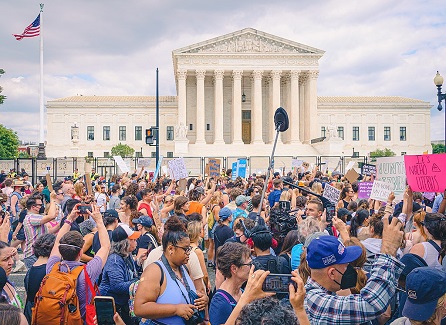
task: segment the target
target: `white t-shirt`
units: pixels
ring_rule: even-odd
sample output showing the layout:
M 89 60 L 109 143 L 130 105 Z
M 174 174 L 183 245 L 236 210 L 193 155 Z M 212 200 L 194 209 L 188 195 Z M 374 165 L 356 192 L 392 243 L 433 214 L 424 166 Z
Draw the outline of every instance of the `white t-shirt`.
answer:
M 97 196 L 96 200 L 96 204 L 99 208 L 100 206 L 100 212 L 105 212 L 106 210 L 107 203 L 106 199 L 106 195 L 103 193 L 101 193 Z
M 195 281 L 196 280 L 204 277 L 204 275 L 201 268 L 199 260 L 193 249 L 190 253 L 189 260 L 187 264 L 186 265 L 189 271 L 191 279 Z M 158 247 L 152 250 L 149 254 L 147 258 L 144 263 L 143 268 L 144 269 L 149 265 L 160 259 L 163 253 L 163 248 L 162 246 L 158 246 Z

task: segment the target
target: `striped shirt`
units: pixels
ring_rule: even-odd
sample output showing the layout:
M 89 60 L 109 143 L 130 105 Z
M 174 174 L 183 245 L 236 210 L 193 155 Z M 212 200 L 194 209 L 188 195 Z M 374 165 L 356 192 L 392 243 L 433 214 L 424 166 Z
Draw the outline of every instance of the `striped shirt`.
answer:
M 31 257 L 34 253 L 32 246 L 36 240 L 38 236 L 48 233 L 48 228 L 45 224 L 41 224 L 41 219 L 42 221 L 43 216 L 39 214 L 35 214 L 29 213 L 31 214 L 27 214 L 24 220 L 23 225 L 25 236 L 25 243 L 24 258 Z
M 307 314 L 312 324 L 345 324 L 345 325 L 366 323 L 371 320 L 375 319 L 385 311 L 395 293 L 398 279 L 405 265 L 390 255 L 379 254 L 377 259 L 370 273 L 370 278 L 365 286 L 359 294 L 352 294 L 348 296 L 338 296 L 335 292 L 330 292 L 321 286 L 311 278 L 308 279 L 306 286 L 305 306 Z

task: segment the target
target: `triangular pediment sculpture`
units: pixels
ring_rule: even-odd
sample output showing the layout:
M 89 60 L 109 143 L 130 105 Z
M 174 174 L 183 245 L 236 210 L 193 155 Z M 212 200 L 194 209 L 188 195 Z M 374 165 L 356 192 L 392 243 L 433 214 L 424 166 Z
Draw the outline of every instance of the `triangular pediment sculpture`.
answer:
M 272 35 L 251 28 L 247 28 L 237 32 L 231 33 L 202 42 L 198 43 L 173 51 L 173 55 L 177 54 L 210 53 L 210 54 L 217 53 L 226 54 L 233 53 L 253 53 L 298 54 L 311 54 L 322 55 L 324 51 L 314 48 L 289 40 Z

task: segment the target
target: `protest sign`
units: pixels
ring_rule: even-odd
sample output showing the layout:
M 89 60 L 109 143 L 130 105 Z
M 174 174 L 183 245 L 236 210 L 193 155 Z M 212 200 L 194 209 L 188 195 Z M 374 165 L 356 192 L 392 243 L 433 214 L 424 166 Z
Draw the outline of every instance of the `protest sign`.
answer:
M 178 182 L 178 189 L 181 193 L 181 191 L 185 191 L 187 186 L 187 179 L 183 178 L 185 179 L 180 179 Z
M 380 201 L 386 202 L 390 193 L 392 192 L 393 188 L 393 184 L 387 182 L 375 180 L 373 184 L 372 190 L 370 196 L 371 199 L 379 200 Z
M 247 160 L 243 158 L 244 159 L 238 159 L 237 164 L 237 177 L 246 178 L 246 174 Z
M 413 191 L 426 192 L 443 192 L 446 187 L 446 154 L 429 154 L 425 155 L 405 155 L 404 160 L 406 171 L 407 181 Z
M 301 166 L 302 166 L 303 162 L 303 160 L 295 159 L 293 157 L 291 164 L 292 168 L 297 168 Z
M 216 177 L 220 176 L 220 166 L 221 162 L 220 159 L 210 158 L 207 163 L 205 173 L 210 177 Z
M 361 174 L 369 176 L 374 175 L 372 176 L 376 176 L 376 167 L 375 165 L 367 164 L 363 164 L 361 168 Z
M 170 174 L 173 179 L 178 180 L 188 177 L 188 173 L 183 158 L 175 158 L 177 159 L 173 159 L 168 162 L 168 166 L 170 171 Z
M 355 161 L 350 161 L 346 167 L 346 169 L 344 170 L 348 171 L 353 168 L 354 164 L 355 166 Z
M 156 169 L 154 174 L 153 179 L 152 181 L 155 182 L 157 178 L 162 164 L 163 158 L 162 154 L 159 158 L 159 161 L 158 161 Z M 186 172 L 187 174 L 187 171 Z
M 323 197 L 328 199 L 331 203 L 336 204 L 338 203 L 341 191 L 336 188 L 332 186 L 327 183 L 324 188 L 323 195 Z
M 232 171 L 231 178 L 232 180 L 236 180 L 237 176 L 238 178 L 237 171 L 237 164 L 238 164 L 237 162 L 233 162 L 232 165 Z
M 400 200 L 402 199 L 406 186 L 406 174 L 404 160 L 404 156 L 397 156 L 395 157 L 391 157 L 377 158 L 377 162 L 376 166 L 377 172 L 377 180 L 382 181 L 393 184 L 393 191 L 397 199 Z
M 116 163 L 120 169 L 122 173 L 129 173 L 130 171 L 130 170 L 127 165 L 124 161 L 122 157 L 120 156 L 113 156 L 114 159 Z
M 358 185 L 358 199 L 366 199 L 370 198 L 371 190 L 372 192 L 373 182 L 359 182 Z
M 350 169 L 345 175 L 345 178 L 351 183 L 355 182 L 358 178 L 360 176 L 354 169 Z
M 149 167 L 151 163 L 151 159 L 149 158 L 139 158 L 138 160 L 138 164 L 137 166 L 138 168 L 145 167 Z

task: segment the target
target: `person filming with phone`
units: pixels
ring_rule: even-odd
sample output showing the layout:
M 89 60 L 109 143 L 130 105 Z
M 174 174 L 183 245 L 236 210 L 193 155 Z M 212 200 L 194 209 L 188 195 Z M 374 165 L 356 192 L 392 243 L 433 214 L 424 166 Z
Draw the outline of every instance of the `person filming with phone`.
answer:
M 332 236 L 325 236 L 314 239 L 307 248 L 307 260 L 312 276 L 307 280 L 305 303 L 307 313 L 312 323 L 323 324 L 359 324 L 373 320 L 385 312 L 391 299 L 395 294 L 399 276 L 405 266 L 395 258 L 397 251 L 401 244 L 404 233 L 401 229 L 402 225 L 396 217 L 389 222 L 390 211 L 386 211 L 383 220 L 383 228 L 382 245 L 366 285 L 359 294 L 352 294 L 348 296 L 339 296 L 335 293 L 342 289 L 347 289 L 355 286 L 357 281 L 357 272 L 350 264 L 362 254 L 362 248 L 358 246 L 345 247 L 338 239 Z

